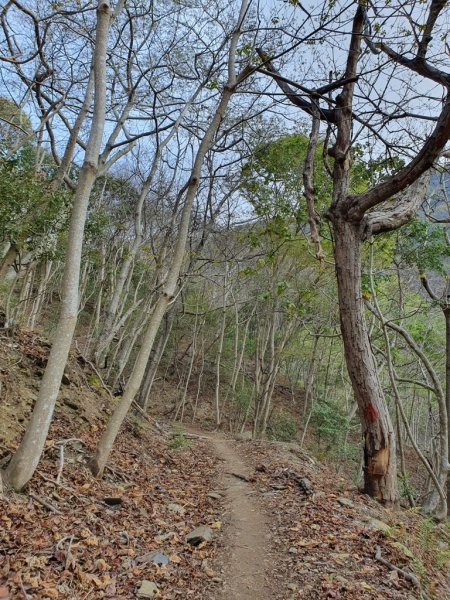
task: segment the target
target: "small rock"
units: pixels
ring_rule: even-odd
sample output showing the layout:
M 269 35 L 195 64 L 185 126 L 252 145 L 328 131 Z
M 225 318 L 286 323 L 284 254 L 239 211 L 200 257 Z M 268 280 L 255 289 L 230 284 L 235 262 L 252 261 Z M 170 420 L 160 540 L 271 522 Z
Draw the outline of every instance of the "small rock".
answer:
M 176 503 L 170 503 L 168 506 L 168 510 L 175 513 L 182 515 L 186 514 L 184 513 L 186 512 L 184 507 Z
M 122 504 L 123 501 L 122 498 L 118 497 L 105 497 L 103 500 L 104 503 L 110 506 L 116 506 Z
M 297 554 L 298 551 L 297 548 L 293 547 L 290 547 L 288 551 L 291 554 Z
M 375 518 L 368 518 L 365 524 L 370 528 L 374 530 L 389 533 L 387 532 L 391 531 L 391 527 L 382 521 Z
M 345 507 L 352 508 L 356 507 L 355 506 L 353 502 L 349 499 L 345 497 L 339 497 L 337 500 L 339 504 L 340 504 Z
M 297 484 L 304 494 L 308 495 L 312 494 L 313 491 L 312 484 L 308 478 L 304 477 L 296 477 L 295 480 Z
M 63 372 L 62 380 L 61 378 L 61 383 L 64 385 L 70 385 L 71 381 L 65 372 L 64 374 Z
M 152 551 L 141 556 L 136 559 L 136 563 L 140 564 L 144 564 L 153 563 L 159 566 L 166 566 L 169 562 L 169 558 L 164 554 L 160 552 L 156 551 Z
M 222 495 L 220 493 L 212 491 L 213 492 L 210 492 L 206 495 L 209 497 L 216 500 L 220 500 L 222 497 Z
M 143 580 L 140 585 L 140 587 L 137 592 L 137 596 L 143 598 L 153 598 L 159 596 L 159 591 L 155 583 L 147 580 Z
M 213 531 L 208 527 L 204 526 L 200 526 L 192 531 L 187 535 L 186 540 L 190 545 L 197 546 L 203 542 L 211 542 L 213 538 Z
M 293 583 L 289 583 L 287 587 L 288 589 L 292 591 L 296 591 L 298 588 L 297 584 Z

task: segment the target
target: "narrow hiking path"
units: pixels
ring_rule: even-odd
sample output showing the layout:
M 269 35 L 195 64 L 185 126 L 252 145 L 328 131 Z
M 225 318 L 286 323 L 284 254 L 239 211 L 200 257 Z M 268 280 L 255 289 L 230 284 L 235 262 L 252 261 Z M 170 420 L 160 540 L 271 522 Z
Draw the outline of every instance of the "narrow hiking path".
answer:
M 247 481 L 251 476 L 251 469 L 247 466 L 234 448 L 232 441 L 217 433 L 202 433 L 210 442 L 220 462 L 220 486 L 225 499 L 223 536 L 218 551 L 217 562 L 221 567 L 222 588 L 215 593 L 211 600 L 247 600 L 251 598 L 262 600 L 269 600 L 275 598 L 270 578 L 271 552 L 270 533 L 268 525 L 268 516 L 258 501 L 252 485 Z
M 235 440 L 221 433 L 193 430 L 219 459 L 218 476 L 215 480 L 224 498 L 221 510 L 222 530 L 215 540 L 216 552 L 211 565 L 216 576 L 200 595 L 206 600 L 310 600 L 336 598 L 342 600 L 414 600 L 425 591 L 415 569 L 414 557 L 419 556 L 433 575 L 433 598 L 448 599 L 448 584 L 445 579 L 445 571 L 437 568 L 428 551 L 424 552 L 420 545 L 420 516 L 386 510 L 367 496 L 361 494 L 354 485 L 338 477 L 335 471 L 311 458 L 296 445 L 264 441 Z

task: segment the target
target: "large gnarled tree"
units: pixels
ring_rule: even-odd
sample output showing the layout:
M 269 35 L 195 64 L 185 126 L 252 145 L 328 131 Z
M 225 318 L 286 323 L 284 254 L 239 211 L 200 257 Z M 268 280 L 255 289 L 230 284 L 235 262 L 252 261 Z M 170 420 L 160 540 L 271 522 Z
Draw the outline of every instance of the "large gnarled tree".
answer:
M 372 37 L 366 2 L 358 2 L 355 11 L 344 73 L 341 79 L 318 90 L 309 90 L 298 84 L 302 94 L 293 89 L 293 83 L 279 73 L 270 58 L 262 50 L 258 50 L 261 60 L 260 71 L 273 77 L 288 99 L 304 112 L 327 124 L 329 138 L 335 142 L 329 153 L 333 158 L 331 173 L 333 184 L 332 202 L 327 214 L 332 229 L 341 326 L 347 366 L 359 410 L 364 440 L 364 490 L 387 506 L 398 502 L 395 434 L 372 352 L 365 318 L 361 284 L 361 253 L 363 242 L 371 236 L 399 228 L 413 216 L 425 197 L 428 178 L 427 173 L 441 154 L 450 136 L 450 75 L 426 61 L 433 30 L 447 2 L 439 0 L 432 0 L 424 24 L 419 28 L 413 57 L 402 54 Z M 373 135 L 373 146 L 381 141 L 368 119 L 358 114 L 354 107 L 355 92 L 360 74 L 360 59 L 364 52 L 381 53 L 386 60 L 376 66 L 381 74 L 384 65 L 395 64 L 443 87 L 444 95 L 439 114 L 431 118 L 424 113 L 424 118 L 435 122 L 434 128 L 425 138 L 417 151 L 404 166 L 359 194 L 351 194 L 350 188 L 354 127 L 366 127 Z M 383 115 L 380 98 L 378 104 L 373 102 L 373 114 L 389 119 L 389 115 Z M 399 107 L 392 119 L 411 117 Z M 340 93 L 333 99 L 331 92 L 337 88 Z M 442 506 L 436 511 L 443 514 L 447 508 Z M 443 431 L 444 437 L 448 437 L 448 431 Z

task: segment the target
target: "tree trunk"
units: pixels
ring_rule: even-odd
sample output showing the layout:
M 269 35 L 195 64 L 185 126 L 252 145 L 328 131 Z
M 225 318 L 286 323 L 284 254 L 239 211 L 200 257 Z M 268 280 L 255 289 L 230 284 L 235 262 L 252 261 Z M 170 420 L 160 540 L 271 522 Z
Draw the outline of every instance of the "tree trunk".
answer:
M 226 307 L 228 292 L 228 263 L 226 263 L 223 284 L 223 297 L 222 316 L 219 335 L 219 342 L 216 359 L 216 371 L 215 394 L 215 412 L 216 428 L 220 427 L 221 423 L 220 386 L 221 379 L 220 378 L 221 372 L 223 348 L 225 335 L 226 323 L 226 318 L 227 314 Z
M 379 381 L 365 321 L 364 308 L 361 287 L 361 247 L 360 224 L 345 221 L 337 215 L 333 215 L 332 220 L 334 239 L 334 252 L 340 314 L 341 330 L 343 338 L 346 363 L 359 411 L 364 441 L 364 492 L 386 505 L 398 504 L 396 453 L 395 435 L 381 385 Z
M 444 310 L 446 329 L 446 383 L 445 396 L 447 415 L 447 442 L 448 440 L 447 449 L 447 461 L 450 462 L 450 307 L 448 307 Z M 447 479 L 447 506 L 448 514 L 450 514 L 450 476 Z
M 50 188 L 54 191 L 58 190 L 62 184 L 66 176 L 68 176 L 73 157 L 77 144 L 77 140 L 90 108 L 94 91 L 94 70 L 91 69 L 83 102 L 72 129 L 70 135 L 65 151 L 60 164 L 56 172 Z
M 171 313 L 167 312 L 164 318 L 164 324 L 154 352 L 147 364 L 145 376 L 141 389 L 138 403 L 146 413 L 147 410 L 151 391 L 157 372 L 159 366 L 167 344 L 170 334 L 172 323 Z
M 179 276 L 184 260 L 193 203 L 199 187 L 202 167 L 206 155 L 212 145 L 217 132 L 224 117 L 230 100 L 242 76 L 237 77 L 235 71 L 236 51 L 241 32 L 241 27 L 246 15 L 249 4 L 249 0 L 242 0 L 236 28 L 231 37 L 228 61 L 228 80 L 223 89 L 217 108 L 201 141 L 195 158 L 187 188 L 179 224 L 177 237 L 172 258 L 167 269 L 167 274 L 158 299 L 153 311 L 132 371 L 120 402 L 116 408 L 100 440 L 90 464 L 94 476 L 101 476 L 105 467 L 114 443 L 123 421 L 137 394 L 141 385 L 147 363 L 158 331 L 167 309 L 170 304 L 174 300 L 177 289 Z
M 37 290 L 36 297 L 33 302 L 28 322 L 28 327 L 30 330 L 34 330 L 37 319 L 40 313 L 42 307 L 44 303 L 44 297 L 46 294 L 47 288 L 50 278 L 53 261 L 48 259 L 44 264 L 41 265 L 41 276 L 39 285 Z
M 111 16 L 111 8 L 108 0 L 101 0 L 98 4 L 96 38 L 94 54 L 95 86 L 94 111 L 87 148 L 74 199 L 70 221 L 67 251 L 62 291 L 62 306 L 51 350 L 34 409 L 24 437 L 5 473 L 6 482 L 16 490 L 22 489 L 32 477 L 40 459 L 45 443 L 52 418 L 60 385 L 70 348 L 77 319 L 79 296 L 80 269 L 84 230 L 90 194 L 96 179 L 98 167 L 98 158 L 103 134 L 105 117 L 106 79 L 106 59 L 107 45 Z
M 184 258 L 193 202 L 198 189 L 203 160 L 212 143 L 215 134 L 222 120 L 232 94 L 232 90 L 227 88 L 223 93 L 215 115 L 200 145 L 193 168 L 182 212 L 178 235 L 172 260 L 168 270 L 166 279 L 153 311 L 138 354 L 122 398 L 109 421 L 90 462 L 90 467 L 94 476 L 101 477 L 113 446 L 123 421 L 130 408 L 141 385 L 145 372 L 146 365 L 150 356 L 156 336 L 169 304 L 174 300 L 179 276 Z
M 134 225 L 135 233 L 135 237 L 123 263 L 106 312 L 105 322 L 97 344 L 95 355 L 96 364 L 101 364 L 109 345 L 117 330 L 114 326 L 119 318 L 121 313 L 120 306 L 121 299 L 124 295 L 124 289 L 127 279 L 132 271 L 135 259 L 143 243 L 144 237 L 142 218 L 145 202 L 153 184 L 161 158 L 163 149 L 166 147 L 176 134 L 188 110 L 201 90 L 202 86 L 201 83 L 191 96 L 181 111 L 169 133 L 164 140 L 159 142 L 154 156 L 149 175 L 145 181 L 141 189 L 135 211 Z

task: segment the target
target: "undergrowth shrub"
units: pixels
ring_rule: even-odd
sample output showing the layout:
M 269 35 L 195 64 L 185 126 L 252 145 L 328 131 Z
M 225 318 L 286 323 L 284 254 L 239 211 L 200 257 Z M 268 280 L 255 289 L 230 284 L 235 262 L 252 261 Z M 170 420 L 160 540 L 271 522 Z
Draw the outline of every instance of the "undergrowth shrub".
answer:
M 295 418 L 285 411 L 275 411 L 272 416 L 268 428 L 268 434 L 270 439 L 278 441 L 289 442 L 293 441 L 296 437 L 297 433 L 297 424 Z
M 182 432 L 178 432 L 168 444 L 168 449 L 174 449 L 185 448 L 190 446 L 190 442 Z

